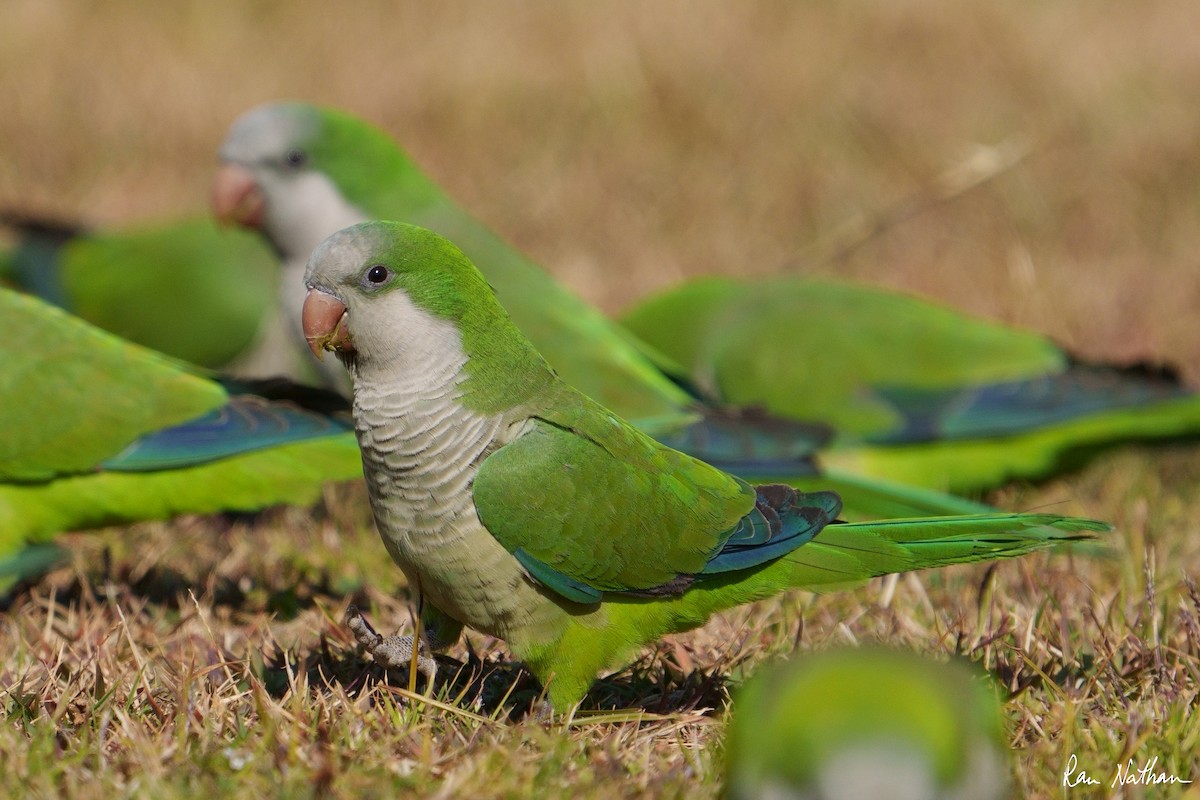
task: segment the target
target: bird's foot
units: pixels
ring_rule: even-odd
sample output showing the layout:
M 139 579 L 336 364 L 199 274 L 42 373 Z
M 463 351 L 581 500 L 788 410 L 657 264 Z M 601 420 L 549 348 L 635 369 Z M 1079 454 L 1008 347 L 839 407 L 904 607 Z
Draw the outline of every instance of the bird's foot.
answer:
M 386 669 L 408 668 L 413 660 L 414 637 L 410 636 L 391 636 L 385 637 L 377 633 L 355 605 L 349 605 L 344 622 L 354 635 L 359 651 L 369 654 L 375 662 Z M 415 645 L 418 650 L 416 662 L 418 671 L 426 677 L 428 686 L 431 691 L 437 670 L 436 660 L 423 652 L 424 648 L 419 643 Z
M 555 720 L 555 715 L 553 706 L 548 699 L 542 699 L 533 706 L 530 712 L 530 718 L 533 723 L 541 725 L 551 725 Z

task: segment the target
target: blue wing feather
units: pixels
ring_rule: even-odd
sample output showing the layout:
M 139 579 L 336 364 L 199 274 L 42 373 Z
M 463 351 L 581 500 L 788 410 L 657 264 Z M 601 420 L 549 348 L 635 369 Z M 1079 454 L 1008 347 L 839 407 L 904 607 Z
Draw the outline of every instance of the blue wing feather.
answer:
M 115 456 L 101 463 L 99 468 L 104 470 L 139 472 L 186 467 L 245 453 L 311 439 L 345 434 L 353 428 L 348 420 L 307 410 L 290 403 L 269 401 L 250 395 L 234 396 L 222 407 L 186 423 L 149 434 L 136 440 Z
M 874 391 L 904 418 L 903 428 L 872 440 L 880 444 L 905 444 L 941 440 L 953 440 L 1014 435 L 1094 414 L 1151 405 L 1192 395 L 1170 370 L 1143 364 L 1120 367 L 1075 362 L 1063 372 L 1022 380 L 942 390 L 930 390 L 894 387 L 878 387 Z
M 724 545 L 702 570 L 701 575 L 710 575 L 754 567 L 780 557 L 810 541 L 827 525 L 834 521 L 841 509 L 841 499 L 836 493 L 827 491 L 803 493 L 784 485 L 767 485 L 756 487 L 757 496 L 755 508 L 741 519 Z

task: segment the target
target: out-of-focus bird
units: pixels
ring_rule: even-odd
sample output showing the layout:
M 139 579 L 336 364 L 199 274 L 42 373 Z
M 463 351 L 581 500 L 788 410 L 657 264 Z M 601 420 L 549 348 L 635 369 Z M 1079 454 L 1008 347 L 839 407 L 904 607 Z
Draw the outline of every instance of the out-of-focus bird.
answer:
M 801 461 L 825 440 L 812 423 L 831 424 L 838 438 L 822 460 L 826 481 L 845 491 L 849 509 L 879 516 L 907 507 L 950 512 L 927 501 L 886 499 L 863 475 L 964 493 L 994 486 L 1009 478 L 1040 478 L 1113 441 L 1181 437 L 1200 431 L 1200 401 L 1166 372 L 1079 365 L 1041 337 L 1005 328 L 884 290 L 786 279 L 758 283 L 716 279 L 687 284 L 638 308 L 618 326 L 554 280 L 447 197 L 386 134 L 356 117 L 334 110 L 293 102 L 257 107 L 236 120 L 220 150 L 224 165 L 213 187 L 217 215 L 261 230 L 284 258 L 281 303 L 294 331 L 298 329 L 303 263 L 320 240 L 342 226 L 369 219 L 393 219 L 426 226 L 455 242 L 479 266 L 518 325 L 566 380 L 661 440 L 748 478 L 782 479 L 803 486 Z M 714 406 L 767 409 L 770 413 L 738 418 L 714 413 Z M 324 368 L 329 382 L 344 380 L 334 369 Z
M 1168 370 L 1144 365 L 1119 366 L 1080 362 L 1043 336 L 973 317 L 934 302 L 866 285 L 790 276 L 749 280 L 710 278 L 693 281 L 641 302 L 621 318 L 626 327 L 679 364 L 694 386 L 722 403 L 758 405 L 779 417 L 822 419 L 838 433 L 824 460 L 845 470 L 943 489 L 970 490 L 995 486 L 1010 478 L 1038 479 L 1071 465 L 1104 446 L 1127 441 L 1196 437 L 1200 432 L 1200 398 Z
M 998 695 L 987 676 L 962 663 L 935 662 L 912 653 L 879 649 L 848 649 L 795 657 L 787 662 L 765 666 L 736 693 L 726 740 L 724 796 L 732 800 L 781 800 L 788 798 L 823 800 L 995 800 L 1009 796 L 1008 756 Z
M 263 335 L 264 323 L 275 307 L 278 262 L 262 239 L 237 228 L 220 229 L 214 220 L 200 217 L 137 225 L 127 229 L 103 231 L 7 212 L 0 212 L 0 229 L 7 230 L 14 243 L 0 252 L 0 284 L 37 296 L 127 340 L 203 367 L 228 369 L 236 359 L 261 362 L 260 374 L 282 374 L 293 351 L 256 357 L 250 353 Z

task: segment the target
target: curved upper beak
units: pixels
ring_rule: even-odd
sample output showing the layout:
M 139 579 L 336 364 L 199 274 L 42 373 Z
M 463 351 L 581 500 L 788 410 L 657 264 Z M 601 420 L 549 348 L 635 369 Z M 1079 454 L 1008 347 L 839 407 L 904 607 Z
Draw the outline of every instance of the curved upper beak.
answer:
M 235 164 L 224 163 L 219 168 L 212 184 L 211 203 L 213 211 L 218 220 L 224 223 L 234 223 L 250 228 L 258 228 L 262 223 L 266 207 L 265 199 L 252 174 L 245 168 Z
M 320 359 L 325 350 L 348 352 L 353 352 L 354 348 L 346 324 L 347 311 L 344 304 L 336 298 L 318 289 L 310 288 L 305 299 L 302 312 L 302 322 L 305 338 L 312 352 Z

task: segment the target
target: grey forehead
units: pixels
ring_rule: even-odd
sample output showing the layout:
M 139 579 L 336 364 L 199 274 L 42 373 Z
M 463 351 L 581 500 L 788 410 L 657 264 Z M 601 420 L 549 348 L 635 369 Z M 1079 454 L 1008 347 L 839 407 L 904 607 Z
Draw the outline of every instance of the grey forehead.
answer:
M 317 118 L 310 108 L 299 104 L 285 103 L 276 103 L 255 108 L 243 114 L 232 125 L 220 150 L 220 157 L 225 160 L 250 162 L 261 159 L 281 155 L 312 134 L 317 124 Z
M 373 256 L 374 251 L 371 245 L 371 239 L 358 224 L 341 230 L 324 240 L 310 256 L 305 271 L 305 284 L 309 286 L 326 284 L 336 281 L 337 277 L 354 273 L 368 262 Z

